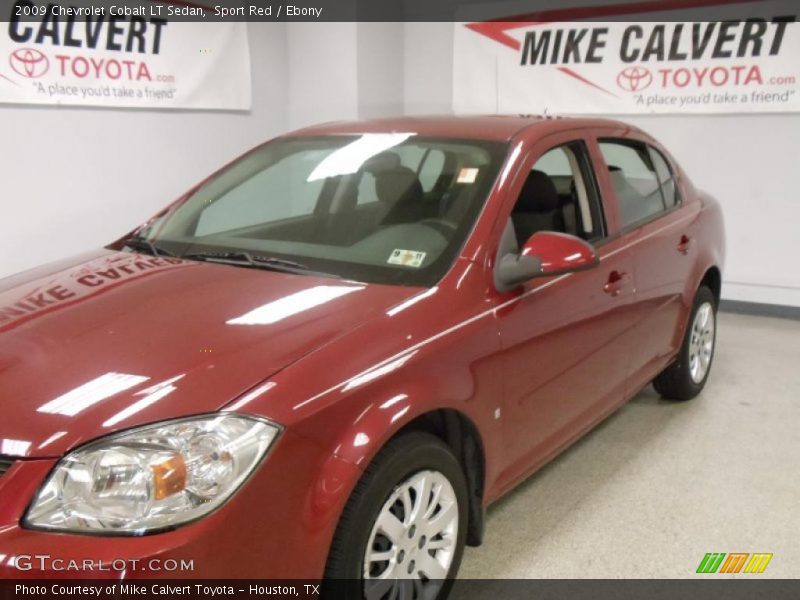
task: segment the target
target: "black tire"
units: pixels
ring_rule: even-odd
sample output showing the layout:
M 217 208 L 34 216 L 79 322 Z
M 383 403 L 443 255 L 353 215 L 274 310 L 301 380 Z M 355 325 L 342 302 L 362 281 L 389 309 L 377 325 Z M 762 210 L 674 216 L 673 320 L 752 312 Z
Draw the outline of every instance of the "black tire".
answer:
M 689 317 L 680 351 L 675 361 L 671 364 L 654 379 L 653 384 L 656 391 L 665 399 L 680 401 L 690 400 L 699 394 L 704 387 L 710 373 L 716 348 L 716 317 L 717 303 L 713 293 L 707 286 L 701 286 L 697 291 Z M 701 380 L 696 382 L 691 375 L 690 357 L 693 335 L 697 335 L 694 329 L 695 317 L 702 306 L 707 303 L 711 305 L 711 314 L 713 318 L 712 347 L 709 363 Z
M 384 505 L 398 486 L 421 471 L 432 470 L 444 475 L 453 488 L 458 506 L 458 527 L 452 561 L 445 580 L 433 597 L 439 600 L 447 598 L 462 558 L 466 537 L 468 513 L 467 509 L 468 489 L 462 467 L 448 446 L 430 433 L 412 432 L 393 439 L 377 455 L 366 469 L 348 501 L 336 530 L 329 554 L 322 589 L 322 598 L 345 598 L 352 600 L 364 598 L 364 584 L 362 578 L 364 558 L 374 525 Z

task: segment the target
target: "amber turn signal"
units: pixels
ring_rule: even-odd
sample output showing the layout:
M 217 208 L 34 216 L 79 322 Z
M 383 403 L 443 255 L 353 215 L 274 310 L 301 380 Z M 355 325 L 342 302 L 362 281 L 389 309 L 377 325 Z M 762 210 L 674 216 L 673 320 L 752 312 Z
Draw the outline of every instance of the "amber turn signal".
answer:
M 187 477 L 187 471 L 185 461 L 181 455 L 177 454 L 159 463 L 151 465 L 151 470 L 153 474 L 153 481 L 154 485 L 153 496 L 155 500 L 161 500 L 184 490 L 186 485 Z

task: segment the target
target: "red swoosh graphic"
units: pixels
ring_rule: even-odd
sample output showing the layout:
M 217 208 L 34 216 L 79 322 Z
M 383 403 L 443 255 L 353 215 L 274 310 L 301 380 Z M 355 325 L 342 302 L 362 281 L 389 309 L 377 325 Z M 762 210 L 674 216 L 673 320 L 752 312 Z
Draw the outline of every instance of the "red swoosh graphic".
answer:
M 752 3 L 759 3 L 766 0 L 668 0 L 664 1 L 645 1 L 604 6 L 588 6 L 546 10 L 512 16 L 481 22 L 467 23 L 466 27 L 514 50 L 520 50 L 520 41 L 508 35 L 507 30 L 554 22 L 581 20 L 591 18 L 611 17 L 629 14 L 643 14 L 655 12 L 702 8 L 711 6 Z
M 19 87 L 19 84 L 13 80 L 6 76 L 1 73 L 0 74 L 0 78 L 4 79 L 9 82 L 18 87 Z
M 618 98 L 618 96 L 612 92 L 593 82 L 586 78 L 569 68 L 565 67 L 558 67 L 558 70 L 582 82 L 603 92 L 616 98 Z

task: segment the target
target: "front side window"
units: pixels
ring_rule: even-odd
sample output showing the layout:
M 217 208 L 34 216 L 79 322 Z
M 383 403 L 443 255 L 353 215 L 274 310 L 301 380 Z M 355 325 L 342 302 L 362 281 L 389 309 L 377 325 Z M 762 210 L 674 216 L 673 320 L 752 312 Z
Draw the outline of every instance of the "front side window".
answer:
M 599 147 L 610 172 L 611 180 L 618 202 L 622 227 L 629 227 L 647 220 L 665 211 L 665 206 L 660 181 L 652 157 L 645 144 L 627 140 L 600 140 Z
M 585 145 L 582 141 L 575 141 L 549 149 L 536 161 L 527 177 L 511 215 L 512 223 L 520 246 L 537 231 L 553 231 L 567 233 L 594 242 L 603 237 L 603 221 L 595 184 Z
M 506 146 L 502 143 L 426 138 L 412 134 L 392 133 L 279 139 L 254 150 L 212 178 L 182 203 L 140 231 L 140 235 L 176 256 L 240 252 L 253 256 L 291 261 L 303 269 L 361 281 L 410 285 L 433 285 L 448 270 L 473 226 L 505 156 Z

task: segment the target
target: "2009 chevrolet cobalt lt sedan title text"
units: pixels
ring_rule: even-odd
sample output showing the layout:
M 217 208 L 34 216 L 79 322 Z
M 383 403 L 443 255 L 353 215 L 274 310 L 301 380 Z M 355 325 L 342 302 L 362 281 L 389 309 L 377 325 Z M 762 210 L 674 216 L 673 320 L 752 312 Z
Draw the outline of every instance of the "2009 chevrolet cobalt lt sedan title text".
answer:
M 316 126 L 265 143 L 219 171 L 129 235 L 105 249 L 0 280 L 0 469 L 0 551 L 9 558 L 0 568 L 2 576 L 52 575 L 47 568 L 21 571 L 13 557 L 37 555 L 143 565 L 154 559 L 192 561 L 195 571 L 171 576 L 347 579 L 348 597 L 386 598 L 405 585 L 412 597 L 445 596 L 466 544 L 481 543 L 485 508 L 651 382 L 666 399 L 688 400 L 703 390 L 713 357 L 724 245 L 720 205 L 695 187 L 662 146 L 636 128 L 606 120 L 509 117 L 407 118 Z M 164 576 L 163 572 L 129 568 L 116 577 Z

